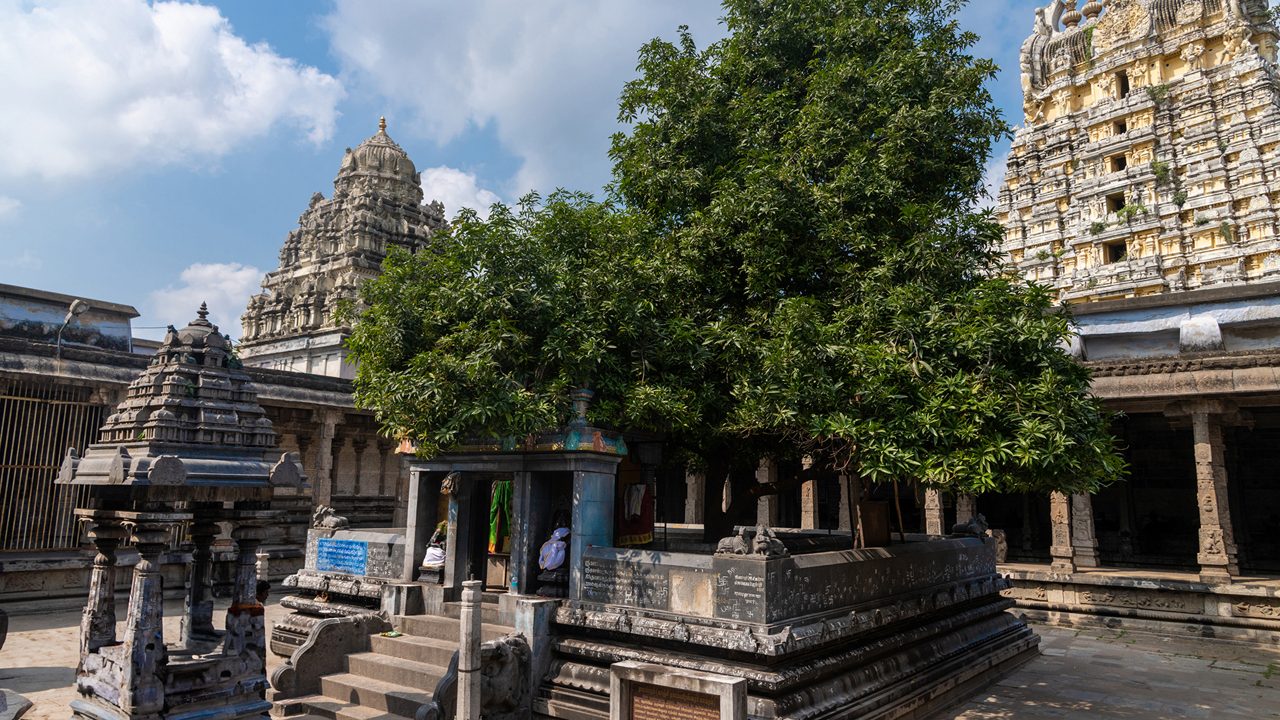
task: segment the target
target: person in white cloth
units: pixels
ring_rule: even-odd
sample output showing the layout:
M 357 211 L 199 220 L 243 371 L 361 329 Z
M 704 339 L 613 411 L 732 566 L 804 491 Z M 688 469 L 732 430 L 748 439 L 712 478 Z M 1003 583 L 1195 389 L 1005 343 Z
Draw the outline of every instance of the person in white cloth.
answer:
M 562 566 L 566 557 L 566 544 L 564 540 L 569 534 L 569 528 L 558 528 L 553 531 L 550 539 L 542 545 L 539 557 L 539 567 L 543 570 L 555 570 Z

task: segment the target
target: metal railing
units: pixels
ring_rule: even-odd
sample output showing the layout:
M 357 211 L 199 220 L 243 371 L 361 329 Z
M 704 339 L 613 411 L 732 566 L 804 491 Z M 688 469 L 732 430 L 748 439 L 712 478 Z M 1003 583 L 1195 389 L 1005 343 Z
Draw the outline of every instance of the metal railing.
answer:
M 55 485 L 55 479 L 68 447 L 76 447 L 81 453 L 94 440 L 109 408 L 92 402 L 92 388 L 0 379 L 0 552 L 24 552 L 74 549 L 81 544 L 82 530 L 72 512 L 87 499 L 87 488 Z

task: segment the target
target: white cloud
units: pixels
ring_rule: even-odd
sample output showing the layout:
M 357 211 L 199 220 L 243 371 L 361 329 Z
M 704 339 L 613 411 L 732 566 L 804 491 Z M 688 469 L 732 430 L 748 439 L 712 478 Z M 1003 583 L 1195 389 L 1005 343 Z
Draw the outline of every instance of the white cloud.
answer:
M 483 218 L 488 218 L 490 206 L 501 199 L 495 193 L 480 187 L 475 174 L 445 166 L 439 166 L 421 170 L 421 176 L 424 193 L 424 202 L 439 201 L 444 205 L 446 216 L 451 219 L 463 208 L 472 208 Z
M 21 206 L 21 202 L 15 198 L 0 195 L 0 219 L 16 212 Z
M 469 2 L 423 2 L 419 0 L 388 0 L 373 11 L 361 0 L 337 0 L 334 12 L 325 21 L 335 53 L 353 82 L 408 110 L 418 126 L 415 131 L 444 144 L 469 129 L 491 128 L 504 148 L 523 161 L 510 186 L 502 188 L 503 195 L 516 197 L 533 188 L 546 193 L 561 185 L 593 191 L 608 178 L 608 138 L 617 128 L 617 99 L 624 83 L 636 75 L 637 50 L 655 35 L 674 39 L 679 24 L 689 24 L 701 47 L 722 36 L 719 2 L 586 0 L 571 3 L 476 0 Z
M 150 328 L 137 334 L 162 339 L 164 326 L 170 324 L 181 327 L 194 319 L 201 302 L 207 303 L 210 321 L 219 327 L 219 331 L 236 339 L 241 333 L 240 317 L 247 305 L 250 295 L 258 292 L 264 272 L 256 267 L 234 263 L 196 263 L 187 267 L 179 275 L 180 284 L 167 286 L 154 291 L 149 295 L 146 313 L 135 324 Z
M 6 161 L 0 165 L 0 177 L 53 179 L 218 157 L 246 139 L 263 135 L 282 121 L 301 128 L 314 143 L 331 136 L 343 88 L 337 79 L 274 53 L 266 44 L 249 45 L 238 36 L 216 8 L 196 4 L 137 0 L 68 0 L 46 4 L 0 3 L 0 145 Z
M 7 258 L 7 263 L 12 270 L 19 271 L 32 272 L 37 271 L 43 268 L 43 259 L 35 254 L 29 249 L 25 249 L 15 256 Z

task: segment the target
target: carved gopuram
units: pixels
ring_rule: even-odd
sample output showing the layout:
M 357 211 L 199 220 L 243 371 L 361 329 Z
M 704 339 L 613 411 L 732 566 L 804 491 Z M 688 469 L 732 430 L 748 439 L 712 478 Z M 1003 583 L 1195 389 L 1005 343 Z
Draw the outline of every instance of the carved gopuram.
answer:
M 1047 285 L 1070 307 L 1078 333 L 1070 350 L 1094 372 L 1093 390 L 1111 410 L 1123 412 L 1114 428 L 1129 464 L 1129 476 L 1091 496 L 980 496 L 976 506 L 1007 539 L 1007 571 L 1015 585 L 1006 592 L 1033 618 L 1069 624 L 1093 624 L 1280 643 L 1280 488 L 1272 480 L 1280 459 L 1280 245 L 1276 210 L 1280 197 L 1280 79 L 1276 64 L 1276 34 L 1266 3 L 1255 0 L 1112 0 L 1105 2 L 1055 2 L 1037 11 L 1021 54 L 1026 125 L 1017 130 L 997 208 L 1010 261 L 1027 279 Z
M 125 718 L 235 718 L 261 716 L 267 711 L 265 664 L 266 640 L 262 606 L 256 598 L 256 553 L 279 514 L 268 509 L 276 486 L 302 487 L 305 479 L 295 456 L 278 454 L 273 430 L 246 375 L 231 361 L 229 341 L 209 322 L 203 305 L 196 319 L 180 331 L 171 327 L 147 369 L 131 383 L 127 397 L 101 427 L 100 440 L 80 455 L 69 449 L 57 483 L 88 487 L 88 504 L 75 512 L 89 525 L 88 535 L 97 550 L 82 621 L 76 687 L 80 697 L 71 704 L 76 717 L 110 720 Z M 181 637 L 167 644 L 163 632 L 163 580 L 159 556 L 184 529 L 193 543 Z M 218 523 L 229 524 L 237 555 L 231 600 L 222 628 L 217 628 L 213 615 L 211 548 Z M 123 635 L 117 636 L 115 609 L 116 551 L 128 539 L 140 555 L 133 568 Z
M 300 217 L 298 228 L 290 232 L 280 252 L 280 267 L 265 276 L 260 294 L 251 297 L 242 319 L 243 331 L 239 353 L 248 366 L 351 378 L 355 368 L 347 362 L 342 343 L 350 329 L 333 315 L 340 300 L 355 299 L 358 285 L 380 273 L 382 261 L 393 246 L 416 251 L 429 244 L 434 233 L 445 226 L 444 207 L 436 201 L 424 206 L 420 175 L 404 150 L 388 136 L 384 119 L 377 133 L 353 149 L 346 150 L 329 199 L 315 192 L 307 209 Z
M 1274 64 L 1276 35 L 1264 2 L 1249 0 L 1093 0 L 1077 10 L 1075 2 L 1055 2 L 1037 12 L 1034 31 L 1021 50 L 1026 123 L 1015 135 L 996 212 L 1005 230 L 1005 252 L 1027 278 L 1053 287 L 1063 299 L 1074 301 L 1132 297 L 1280 278 L 1280 237 L 1276 236 L 1278 179 L 1273 167 L 1280 154 L 1280 109 Z

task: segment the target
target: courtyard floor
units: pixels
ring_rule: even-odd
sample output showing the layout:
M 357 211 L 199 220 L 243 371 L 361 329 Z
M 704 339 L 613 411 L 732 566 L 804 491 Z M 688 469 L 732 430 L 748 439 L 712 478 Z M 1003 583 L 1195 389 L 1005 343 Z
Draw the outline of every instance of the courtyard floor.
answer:
M 1226 642 L 1162 637 L 1121 631 L 1081 630 L 1036 626 L 1042 638 L 1042 655 L 955 709 L 936 715 L 934 720 L 972 720 L 1064 718 L 1137 719 L 1210 718 L 1217 720 L 1258 720 L 1280 717 L 1280 650 Z M 25 717 L 31 720 L 64 720 L 68 717 L 77 655 L 79 611 L 69 610 L 42 614 L 11 616 L 9 637 L 0 655 L 0 687 L 21 693 L 36 704 Z M 166 636 L 176 637 L 181 603 L 167 603 Z M 287 612 L 273 599 L 267 606 L 267 622 L 281 618 Z M 268 671 L 281 661 L 268 654 Z M 125 617 L 123 605 L 117 617 Z

